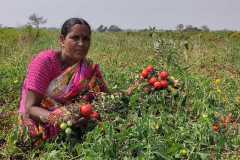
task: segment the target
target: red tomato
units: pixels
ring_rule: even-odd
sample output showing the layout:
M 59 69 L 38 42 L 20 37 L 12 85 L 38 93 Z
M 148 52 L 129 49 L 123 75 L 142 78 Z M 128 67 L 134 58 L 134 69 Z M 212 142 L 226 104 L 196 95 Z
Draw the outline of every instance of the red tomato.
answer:
M 80 107 L 80 113 L 83 117 L 88 118 L 89 118 L 93 111 L 93 106 L 90 104 L 86 104 L 81 106 Z
M 97 112 L 96 111 L 92 112 L 93 113 L 89 116 L 94 120 L 101 120 L 100 114 Z
M 163 71 L 159 73 L 159 78 L 163 79 L 161 80 L 166 80 L 168 78 L 169 74 L 167 71 Z
M 150 74 L 154 69 L 152 65 L 148 65 L 148 67 L 146 69 Z
M 143 78 L 147 78 L 149 73 L 147 70 L 143 70 L 141 74 L 141 75 Z
M 159 89 L 161 89 L 161 83 L 158 81 L 154 83 L 154 88 L 158 90 Z
M 157 80 L 157 78 L 155 77 L 151 77 L 153 78 L 150 78 L 149 82 L 148 80 L 149 84 L 154 85 L 154 84 Z
M 218 132 L 220 131 L 220 125 L 217 123 L 213 124 L 212 127 L 213 131 Z
M 162 80 L 161 82 L 160 80 L 161 86 L 163 89 L 169 88 L 168 87 L 168 81 L 166 80 Z

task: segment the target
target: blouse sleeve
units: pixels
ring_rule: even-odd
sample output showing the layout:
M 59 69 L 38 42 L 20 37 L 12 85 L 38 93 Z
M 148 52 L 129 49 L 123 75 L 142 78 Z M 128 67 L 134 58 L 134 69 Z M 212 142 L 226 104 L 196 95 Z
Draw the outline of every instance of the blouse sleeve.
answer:
M 31 90 L 43 95 L 44 95 L 51 80 L 51 66 L 49 58 L 43 55 L 40 55 L 36 57 L 29 66 L 27 75 L 27 79 L 26 88 L 29 90 Z

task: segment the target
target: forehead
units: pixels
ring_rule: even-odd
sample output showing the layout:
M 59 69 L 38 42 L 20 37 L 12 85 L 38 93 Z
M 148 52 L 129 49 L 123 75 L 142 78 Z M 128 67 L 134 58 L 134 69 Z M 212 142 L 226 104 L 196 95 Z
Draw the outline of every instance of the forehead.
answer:
M 67 34 L 72 35 L 79 35 L 90 36 L 90 31 L 88 26 L 84 24 L 74 24 L 76 25 L 72 26 L 70 32 Z

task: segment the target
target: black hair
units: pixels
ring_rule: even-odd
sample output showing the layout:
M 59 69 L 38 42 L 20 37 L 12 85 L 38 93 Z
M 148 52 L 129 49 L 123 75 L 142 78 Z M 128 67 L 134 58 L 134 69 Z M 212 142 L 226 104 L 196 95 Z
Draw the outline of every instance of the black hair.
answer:
M 61 36 L 62 34 L 65 38 L 69 32 L 70 32 L 72 27 L 77 24 L 86 25 L 89 29 L 91 35 L 91 28 L 87 21 L 81 18 L 71 18 L 67 20 L 66 20 L 62 26 L 61 31 Z

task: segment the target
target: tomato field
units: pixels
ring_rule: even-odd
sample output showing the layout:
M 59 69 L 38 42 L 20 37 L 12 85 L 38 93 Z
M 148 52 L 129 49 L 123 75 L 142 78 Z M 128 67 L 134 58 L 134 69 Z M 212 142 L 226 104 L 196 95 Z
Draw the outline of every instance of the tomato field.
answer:
M 93 32 L 89 56 L 95 62 L 99 63 L 111 93 L 102 96 L 99 101 L 93 102 L 96 110 L 101 116 L 102 121 L 91 129 L 81 132 L 82 136 L 77 140 L 70 137 L 60 138 L 51 142 L 47 142 L 39 148 L 33 148 L 23 143 L 17 143 L 15 131 L 18 124 L 18 109 L 21 87 L 26 73 L 27 65 L 38 52 L 45 49 L 58 49 L 58 31 L 41 30 L 38 39 L 34 38 L 35 30 L 27 28 L 20 29 L 0 29 L 0 159 L 86 159 L 197 159 L 201 160 L 216 159 L 226 159 L 231 160 L 240 159 L 240 32 L 183 32 L 171 31 L 159 32 L 155 31 L 103 33 Z

